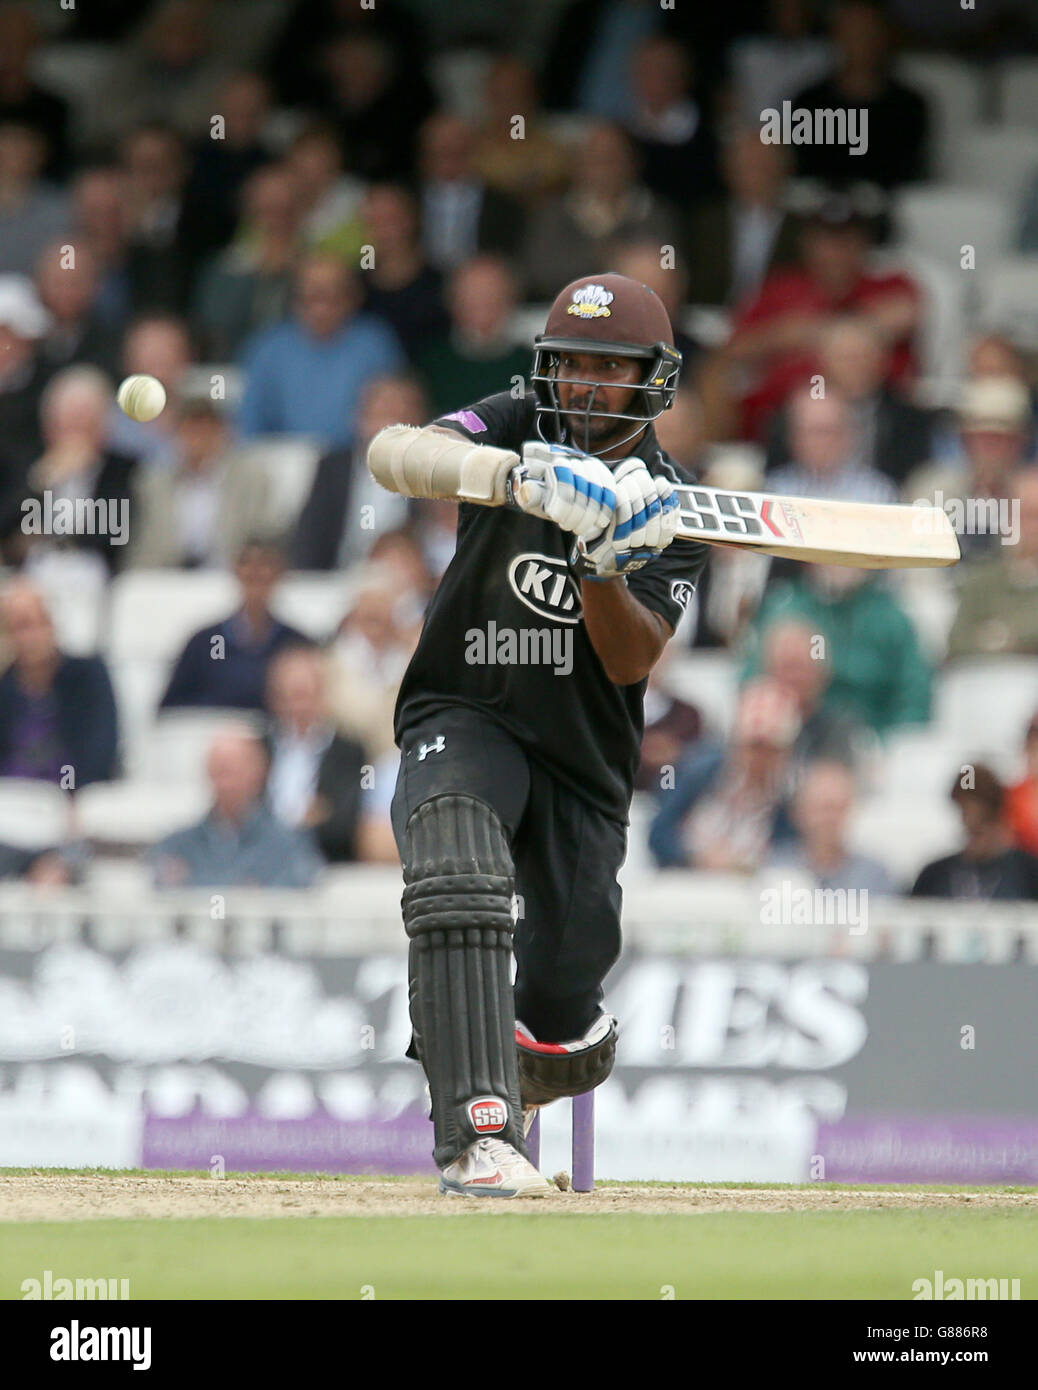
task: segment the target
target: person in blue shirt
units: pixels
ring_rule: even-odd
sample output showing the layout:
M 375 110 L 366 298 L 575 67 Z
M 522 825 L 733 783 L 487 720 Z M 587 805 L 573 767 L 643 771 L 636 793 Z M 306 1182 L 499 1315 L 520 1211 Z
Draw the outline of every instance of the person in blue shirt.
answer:
M 244 349 L 245 386 L 237 420 L 240 435 L 246 439 L 269 434 L 296 434 L 315 437 L 327 446 L 348 444 L 355 432 L 356 414 L 365 385 L 375 377 L 394 373 L 406 365 L 403 351 L 394 330 L 380 318 L 358 312 L 360 292 L 355 275 L 340 258 L 326 253 L 314 253 L 301 262 L 295 285 L 292 317 L 251 337 Z

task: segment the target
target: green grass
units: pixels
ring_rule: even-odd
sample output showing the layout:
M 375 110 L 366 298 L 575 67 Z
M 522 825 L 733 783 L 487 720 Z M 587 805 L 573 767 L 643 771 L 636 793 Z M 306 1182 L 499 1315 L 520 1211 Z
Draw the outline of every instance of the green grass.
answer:
M 946 1277 L 1019 1278 L 1024 1299 L 1038 1290 L 1038 1209 L 985 1206 L 972 1208 L 882 1209 L 849 1212 L 563 1215 L 511 1209 L 503 1222 L 478 1209 L 445 1220 L 437 1217 L 337 1217 L 277 1219 L 99 1220 L 69 1223 L 11 1223 L 0 1226 L 0 1298 L 19 1298 L 21 1281 L 51 1269 L 56 1277 L 129 1278 L 132 1298 L 360 1299 L 370 1289 L 376 1299 L 660 1299 L 670 1287 L 675 1298 L 724 1299 L 912 1298 L 912 1282 L 942 1269 Z

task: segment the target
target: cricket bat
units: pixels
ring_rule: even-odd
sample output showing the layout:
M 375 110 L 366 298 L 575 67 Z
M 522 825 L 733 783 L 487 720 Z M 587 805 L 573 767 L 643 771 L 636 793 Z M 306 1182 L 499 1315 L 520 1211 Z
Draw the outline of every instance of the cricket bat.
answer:
M 674 487 L 680 509 L 679 537 L 722 546 L 740 546 L 771 555 L 800 561 L 876 569 L 949 566 L 961 558 L 957 538 L 947 514 L 939 507 L 852 502 L 738 492 L 695 485 L 683 485 Z
M 736 546 L 769 555 L 801 561 L 872 569 L 937 567 L 955 564 L 961 558 L 957 538 L 947 514 L 939 507 L 850 502 L 731 491 L 700 485 L 675 485 L 680 511 L 679 538 L 720 546 Z M 520 483 L 520 497 L 535 504 L 544 487 L 538 479 Z

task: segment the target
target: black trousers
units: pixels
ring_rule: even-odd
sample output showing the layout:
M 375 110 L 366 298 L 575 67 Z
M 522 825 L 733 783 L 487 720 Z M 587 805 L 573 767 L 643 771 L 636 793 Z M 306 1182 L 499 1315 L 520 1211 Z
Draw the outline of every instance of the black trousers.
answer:
M 408 730 L 403 740 L 401 765 L 392 806 L 393 831 L 403 859 L 407 821 L 417 808 L 432 797 L 449 793 L 469 794 L 490 804 L 504 826 L 514 861 L 519 910 L 514 939 L 517 972 L 515 988 L 516 1015 L 540 1041 L 559 1042 L 580 1038 L 600 1011 L 603 979 L 620 954 L 621 890 L 615 878 L 626 853 L 626 826 L 608 817 L 551 777 L 503 727 L 478 712 L 449 706 Z

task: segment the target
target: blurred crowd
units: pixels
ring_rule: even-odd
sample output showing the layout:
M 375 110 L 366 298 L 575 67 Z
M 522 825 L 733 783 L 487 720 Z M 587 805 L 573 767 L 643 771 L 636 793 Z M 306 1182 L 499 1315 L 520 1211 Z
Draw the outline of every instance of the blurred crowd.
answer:
M 220 619 L 176 639 L 148 714 L 157 727 L 175 711 L 224 712 L 205 749 L 206 814 L 145 849 L 157 885 L 310 885 L 327 864 L 396 859 L 387 816 L 395 764 L 391 708 L 429 597 L 453 554 L 456 509 L 378 491 L 363 466 L 367 441 L 387 423 L 420 423 L 526 381 L 544 306 L 573 277 L 614 268 L 654 286 L 666 305 L 685 364 L 678 400 L 657 425 L 660 441 L 684 467 L 717 486 L 871 502 L 936 501 L 956 523 L 964 558 L 953 573 L 895 576 L 717 552 L 648 695 L 640 797 L 651 809 L 650 851 L 655 864 L 745 875 L 788 864 L 825 886 L 965 897 L 1038 897 L 1038 716 L 1022 729 L 1016 769 L 948 765 L 963 847 L 907 880 L 849 846 L 847 828 L 883 747 L 907 729 L 928 727 L 942 675 L 955 662 L 1038 654 L 1038 353 L 1016 324 L 966 320 L 955 378 L 934 370 L 935 292 L 901 243 L 895 201 L 904 188 L 939 186 L 939 109 L 899 64 L 906 54 L 940 54 L 985 72 L 1038 50 L 1034 10 L 1007 0 L 967 23 L 958 8 L 856 0 L 767 0 L 718 8 L 613 0 L 531 2 L 520 42 L 511 9 L 354 1 L 114 0 L 100 12 L 0 3 L 0 663 L 0 778 L 54 783 L 69 793 L 134 776 L 126 748 L 128 685 L 113 677 L 104 642 L 64 644 L 54 578 L 64 564 L 104 605 L 144 573 L 232 572 L 239 596 Z M 784 103 L 811 110 L 851 105 L 868 111 L 868 149 L 761 141 L 761 111 Z M 0 874 L 44 883 L 81 881 L 97 848 L 73 826 L 61 842 L 31 850 L 0 843 Z M 673 672 L 723 652 L 739 677 L 735 715 L 723 729 Z M 289 576 L 344 580 L 335 621 L 297 626 L 280 615 L 278 595 Z M 1038 154 L 1013 206 L 1007 253 L 1038 268 Z M 152 424 L 132 422 L 113 403 L 116 384 L 131 372 L 158 377 L 169 404 Z M 62 507 L 109 521 L 95 528 L 29 525 Z

